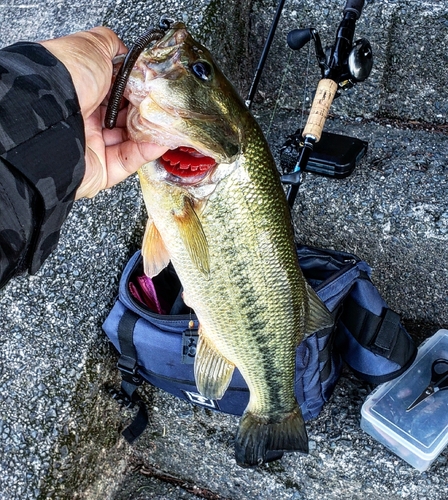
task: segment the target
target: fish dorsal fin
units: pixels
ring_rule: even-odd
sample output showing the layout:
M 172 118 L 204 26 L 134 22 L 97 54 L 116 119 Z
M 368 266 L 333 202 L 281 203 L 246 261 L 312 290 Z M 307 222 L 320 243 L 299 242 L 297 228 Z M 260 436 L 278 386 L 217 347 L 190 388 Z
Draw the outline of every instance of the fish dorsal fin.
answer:
M 147 223 L 143 239 L 141 252 L 142 252 L 144 268 L 144 273 L 151 278 L 155 276 L 168 265 L 170 258 L 167 250 L 159 232 L 156 227 L 152 219 L 149 216 Z
M 204 396 L 210 399 L 221 399 L 230 383 L 235 366 L 219 353 L 213 345 L 201 333 L 201 328 L 200 326 L 199 333 L 198 348 L 196 353 L 194 369 L 196 385 L 200 393 Z
M 197 214 L 194 209 L 192 202 L 188 197 L 184 197 L 183 209 L 179 212 L 173 214 L 178 227 L 180 236 L 194 264 L 201 273 L 208 276 L 210 271 L 210 260 L 208 243 L 202 225 Z
M 308 299 L 308 305 L 306 317 L 304 336 L 307 336 L 319 330 L 333 326 L 334 320 L 330 313 L 326 307 L 311 286 L 306 283 Z

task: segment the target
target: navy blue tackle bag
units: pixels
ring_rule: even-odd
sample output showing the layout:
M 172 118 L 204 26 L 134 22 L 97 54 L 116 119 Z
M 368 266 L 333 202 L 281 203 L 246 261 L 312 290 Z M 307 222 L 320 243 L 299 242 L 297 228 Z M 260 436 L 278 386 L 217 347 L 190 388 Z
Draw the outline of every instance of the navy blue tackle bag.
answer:
M 375 384 L 382 383 L 402 374 L 413 363 L 417 350 L 415 344 L 400 322 L 399 316 L 389 308 L 370 279 L 371 271 L 369 265 L 354 255 L 339 251 L 325 250 L 304 246 L 296 246 L 299 262 L 305 277 L 335 318 L 335 326 L 316 332 L 305 339 L 297 348 L 296 361 L 295 394 L 305 420 L 316 417 L 330 397 L 341 373 L 344 361 L 358 377 Z M 144 276 L 141 253 L 137 252 L 128 263 L 120 281 L 118 298 L 103 325 L 104 331 L 119 353 L 118 367 L 122 375 L 121 390 L 111 389 L 111 395 L 122 404 L 132 408 L 136 403 L 139 409 L 133 423 L 122 433 L 129 443 L 133 441 L 145 430 L 147 419 L 146 408 L 136 389 L 145 381 L 193 404 L 230 414 L 241 415 L 248 404 L 249 390 L 239 371 L 235 369 L 230 385 L 220 401 L 206 399 L 199 393 L 195 384 L 193 366 L 198 338 L 198 322 L 194 312 L 184 304 L 181 297 L 182 287 L 171 264 L 152 280 Z

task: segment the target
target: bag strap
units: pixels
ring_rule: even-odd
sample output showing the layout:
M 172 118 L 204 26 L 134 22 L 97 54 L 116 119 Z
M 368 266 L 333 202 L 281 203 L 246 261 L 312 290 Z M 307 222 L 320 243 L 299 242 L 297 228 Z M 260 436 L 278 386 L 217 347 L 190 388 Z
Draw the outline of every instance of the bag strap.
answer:
M 370 351 L 391 361 L 397 364 L 401 367 L 408 367 L 414 360 L 416 351 L 415 346 L 400 321 L 400 316 L 389 308 L 384 308 L 381 317 L 359 305 L 355 299 L 349 296 L 345 301 L 344 308 L 340 320 L 359 343 Z
M 121 373 L 122 379 L 120 390 L 110 389 L 109 392 L 114 399 L 127 408 L 132 408 L 137 404 L 139 409 L 131 424 L 121 433 L 130 444 L 136 440 L 144 431 L 148 422 L 148 416 L 146 406 L 137 393 L 137 388 L 143 383 L 143 379 L 138 372 L 138 358 L 133 339 L 135 326 L 140 316 L 126 308 L 118 324 L 118 337 L 121 355 L 118 361 L 117 366 Z
M 321 383 L 325 382 L 330 376 L 332 372 L 333 368 L 333 362 L 332 349 L 333 345 L 332 338 L 334 334 L 334 327 L 328 327 L 317 332 L 316 334 L 317 338 L 325 341 L 324 346 L 320 348 L 318 354 L 318 358 L 320 369 L 319 375 L 320 377 Z

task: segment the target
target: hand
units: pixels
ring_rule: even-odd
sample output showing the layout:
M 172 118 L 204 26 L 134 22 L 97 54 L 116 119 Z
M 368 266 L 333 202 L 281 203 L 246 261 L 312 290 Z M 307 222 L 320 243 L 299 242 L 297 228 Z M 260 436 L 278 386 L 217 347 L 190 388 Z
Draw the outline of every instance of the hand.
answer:
M 117 55 L 126 53 L 127 49 L 114 32 L 104 27 L 98 27 L 87 31 L 77 33 L 56 39 L 39 42 L 64 64 L 70 73 L 76 90 L 84 121 L 86 141 L 86 166 L 84 178 L 76 194 L 76 199 L 95 196 L 100 190 L 113 186 L 135 172 L 144 164 L 161 156 L 168 149 L 159 145 L 141 142 L 137 144 L 129 139 L 125 126 L 127 108 L 122 109 L 118 115 L 117 126 L 111 130 L 105 129 L 103 124 L 106 107 L 105 98 L 111 86 L 113 68 L 112 59 Z

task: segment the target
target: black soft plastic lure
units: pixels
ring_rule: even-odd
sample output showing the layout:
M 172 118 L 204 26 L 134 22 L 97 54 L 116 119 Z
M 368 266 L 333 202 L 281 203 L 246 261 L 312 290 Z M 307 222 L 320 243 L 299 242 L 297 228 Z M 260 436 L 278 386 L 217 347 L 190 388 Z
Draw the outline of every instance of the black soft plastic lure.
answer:
M 105 118 L 105 128 L 112 129 L 115 127 L 120 104 L 129 76 L 136 61 L 142 52 L 148 45 L 151 42 L 161 39 L 172 24 L 172 21 L 162 17 L 159 23 L 159 28 L 151 28 L 137 39 L 127 54 L 113 84 L 110 97 L 107 108 Z

